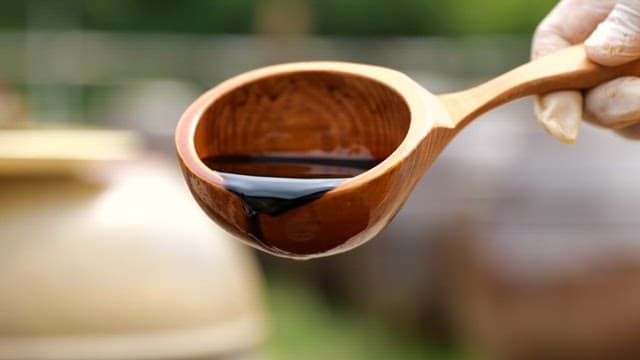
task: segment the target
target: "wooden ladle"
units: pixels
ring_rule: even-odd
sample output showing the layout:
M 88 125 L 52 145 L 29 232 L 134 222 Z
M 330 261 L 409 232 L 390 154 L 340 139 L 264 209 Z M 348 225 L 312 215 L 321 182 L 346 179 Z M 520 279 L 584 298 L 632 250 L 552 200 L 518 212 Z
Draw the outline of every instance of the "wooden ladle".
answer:
M 176 145 L 188 186 L 198 203 L 212 219 L 250 245 L 276 255 L 300 258 L 324 256 L 349 250 L 367 241 L 379 233 L 398 211 L 416 184 L 451 139 L 475 117 L 499 105 L 524 96 L 566 89 L 585 89 L 622 75 L 640 75 L 640 61 L 614 67 L 600 66 L 588 61 L 583 46 L 578 45 L 530 62 L 476 87 L 453 93 L 435 96 L 400 72 L 376 66 L 336 62 L 311 62 L 276 65 L 247 72 L 224 82 L 204 94 L 187 109 L 177 126 Z M 251 156 L 275 153 L 344 156 L 366 155 L 382 161 L 377 166 L 345 181 L 313 200 L 275 216 L 263 214 L 248 217 L 246 206 L 237 194 L 227 189 L 223 177 L 206 166 L 202 159 L 212 156 L 232 155 Z M 256 225 L 260 231 L 260 240 L 255 235 Z

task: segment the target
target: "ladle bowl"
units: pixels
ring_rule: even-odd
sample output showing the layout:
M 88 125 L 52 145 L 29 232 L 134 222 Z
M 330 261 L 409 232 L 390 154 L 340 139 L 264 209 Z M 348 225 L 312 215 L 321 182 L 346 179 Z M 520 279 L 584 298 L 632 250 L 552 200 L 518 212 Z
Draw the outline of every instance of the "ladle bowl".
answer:
M 435 96 L 401 72 L 381 67 L 341 62 L 309 62 L 275 65 L 247 72 L 226 81 L 205 93 L 188 108 L 180 120 L 176 132 L 177 150 L 188 186 L 197 202 L 213 220 L 248 244 L 271 254 L 301 259 L 330 255 L 349 250 L 371 239 L 385 227 L 402 206 L 417 182 L 456 134 L 479 115 L 497 106 L 521 97 L 567 89 L 585 89 L 622 75 L 640 75 L 640 61 L 614 67 L 604 67 L 588 61 L 582 45 L 577 45 L 525 64 L 483 84 L 463 91 Z M 258 214 L 256 219 L 248 216 L 246 205 L 238 194 L 225 187 L 225 178 L 205 164 L 202 159 L 213 156 L 253 156 L 270 154 L 306 154 L 310 156 L 371 157 L 380 161 L 376 166 L 339 184 L 315 199 L 276 215 Z M 261 239 L 255 237 L 256 225 L 260 229 Z

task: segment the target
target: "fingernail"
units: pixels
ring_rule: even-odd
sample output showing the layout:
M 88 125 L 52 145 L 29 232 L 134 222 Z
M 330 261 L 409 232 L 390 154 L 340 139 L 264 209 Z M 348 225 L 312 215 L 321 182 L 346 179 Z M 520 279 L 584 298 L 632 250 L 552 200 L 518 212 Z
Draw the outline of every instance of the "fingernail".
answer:
M 589 58 L 593 61 L 606 66 L 616 66 L 634 60 L 640 56 L 640 36 L 629 29 L 624 28 L 623 24 L 609 19 L 599 25 L 584 43 L 585 49 Z
M 613 80 L 600 85 L 590 90 L 586 93 L 584 110 L 586 119 L 605 127 L 619 129 L 638 122 L 640 115 L 640 78 L 625 76 Z
M 546 131 L 560 141 L 567 144 L 574 144 L 577 140 L 582 117 L 582 99 L 580 93 L 576 91 L 563 91 L 561 92 L 553 93 L 537 97 L 535 105 L 535 111 L 538 122 Z

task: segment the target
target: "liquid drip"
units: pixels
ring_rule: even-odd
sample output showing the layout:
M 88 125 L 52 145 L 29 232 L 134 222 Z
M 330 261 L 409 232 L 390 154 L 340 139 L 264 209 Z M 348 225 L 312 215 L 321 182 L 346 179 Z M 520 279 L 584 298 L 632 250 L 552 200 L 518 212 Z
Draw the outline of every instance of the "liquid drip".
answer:
M 279 250 L 264 241 L 259 222 L 259 215 L 276 216 L 297 207 L 308 203 L 318 198 L 328 191 L 333 189 L 348 179 L 361 173 L 377 165 L 380 161 L 369 158 L 336 158 L 314 157 L 280 156 L 222 156 L 204 158 L 203 162 L 210 168 L 218 173 L 224 180 L 224 188 L 238 195 L 242 201 L 249 221 L 249 232 L 254 239 L 262 245 L 273 250 Z

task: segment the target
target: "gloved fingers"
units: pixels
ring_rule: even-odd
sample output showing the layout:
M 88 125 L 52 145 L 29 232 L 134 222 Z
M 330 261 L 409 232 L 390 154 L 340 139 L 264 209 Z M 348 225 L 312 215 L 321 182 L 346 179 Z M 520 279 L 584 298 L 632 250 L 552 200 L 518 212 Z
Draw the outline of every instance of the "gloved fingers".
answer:
M 562 142 L 569 144 L 575 143 L 578 135 L 582 117 L 582 94 L 578 91 L 561 91 L 538 96 L 537 95 L 534 110 L 539 123 L 547 132 Z
M 539 25 L 536 30 L 533 38 L 532 49 L 532 58 L 534 59 L 558 50 L 565 47 L 582 42 L 589 36 L 599 23 L 603 21 L 611 11 L 616 3 L 616 0 L 595 0 L 591 1 L 579 0 L 562 0 L 556 6 Z
M 640 122 L 622 129 L 616 130 L 617 131 L 615 132 L 624 137 L 635 140 L 640 140 Z
M 562 0 L 539 25 L 534 35 L 531 54 L 533 59 L 545 55 L 576 43 L 584 41 L 598 24 L 605 19 L 615 4 L 615 0 L 586 1 L 582 0 Z M 535 112 L 539 124 L 550 134 L 565 143 L 575 143 L 578 135 L 582 117 L 582 97 L 579 91 L 563 91 L 544 95 L 536 97 Z
M 640 1 L 636 0 L 619 0 L 604 22 L 600 23 L 597 28 L 589 37 L 585 42 L 585 46 L 587 54 L 592 61 L 609 66 L 613 66 L 625 63 L 640 58 Z M 598 1 L 584 1 L 588 3 L 594 3 Z
M 640 78 L 628 76 L 615 79 L 600 85 L 586 92 L 585 99 L 584 114 L 586 120 L 595 124 L 608 128 L 619 130 L 640 123 Z

